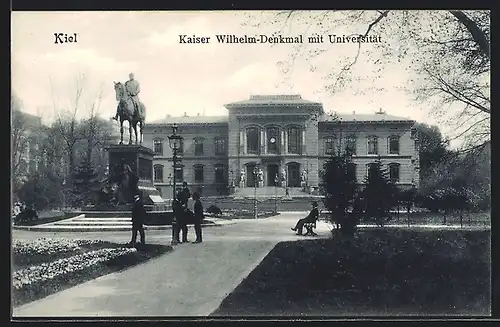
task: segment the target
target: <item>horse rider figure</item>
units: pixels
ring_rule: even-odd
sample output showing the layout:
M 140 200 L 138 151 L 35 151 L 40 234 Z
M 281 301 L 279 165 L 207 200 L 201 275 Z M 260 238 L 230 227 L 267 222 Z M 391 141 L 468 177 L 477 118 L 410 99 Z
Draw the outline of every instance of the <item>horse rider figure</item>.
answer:
M 129 80 L 125 83 L 125 89 L 128 95 L 132 100 L 133 104 L 134 104 L 135 112 L 139 113 L 139 100 L 138 95 L 140 92 L 140 83 L 136 80 L 134 78 L 134 74 L 130 72 L 129 76 Z M 118 120 L 119 114 L 119 107 L 118 105 L 117 110 L 117 111 L 114 117 L 113 118 L 114 120 Z

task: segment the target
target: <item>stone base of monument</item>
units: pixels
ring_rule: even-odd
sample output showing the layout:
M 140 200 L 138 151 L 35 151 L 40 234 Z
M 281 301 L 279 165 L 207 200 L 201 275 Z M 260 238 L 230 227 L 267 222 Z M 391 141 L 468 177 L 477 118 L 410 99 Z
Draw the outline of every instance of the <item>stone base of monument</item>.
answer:
M 140 178 L 137 186 L 144 203 L 148 211 L 165 211 L 170 209 L 168 203 L 161 197 L 159 192 L 153 184 L 153 151 L 150 149 L 141 145 L 108 145 L 106 149 L 109 155 L 109 162 L 110 176 L 118 176 L 122 172 L 125 165 L 129 166 L 134 174 Z M 114 205 L 114 211 L 130 210 L 133 200 L 132 195 L 121 204 Z M 96 205 L 96 209 L 105 210 L 113 210 L 113 206 L 105 203 L 104 204 Z

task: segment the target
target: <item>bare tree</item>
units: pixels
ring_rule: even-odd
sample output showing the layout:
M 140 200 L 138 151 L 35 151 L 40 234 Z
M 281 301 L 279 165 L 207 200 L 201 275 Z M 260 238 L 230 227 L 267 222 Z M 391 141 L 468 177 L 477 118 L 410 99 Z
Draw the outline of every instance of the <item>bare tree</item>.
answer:
M 11 155 L 12 159 L 11 164 L 11 173 L 14 183 L 14 189 L 16 190 L 20 182 L 20 178 L 19 169 L 21 166 L 23 159 L 23 155 L 26 148 L 28 142 L 27 133 L 27 125 L 23 115 L 20 110 L 22 105 L 20 99 L 15 96 L 16 95 L 11 95 L 11 108 L 12 112 L 11 131 Z
M 335 46 L 327 48 L 305 44 L 295 48 L 288 61 L 277 62 L 285 75 L 291 72 L 296 58 L 300 55 L 310 62 L 312 72 L 315 68 L 312 59 L 329 52 L 334 60 L 332 70 L 327 75 L 325 89 L 332 93 L 343 89 L 348 85 L 353 85 L 353 80 L 358 81 L 364 77 L 354 71 L 361 56 L 364 62 L 372 65 L 378 74 L 375 78 L 383 78 L 383 71 L 389 63 L 399 62 L 401 69 L 409 69 L 416 73 L 419 78 L 409 81 L 407 88 L 415 95 L 415 100 L 431 102 L 434 114 L 450 124 L 455 132 L 454 138 L 463 140 L 464 151 L 480 149 L 490 142 L 490 17 L 490 11 L 399 11 L 395 10 L 351 11 L 333 11 L 316 12 L 298 11 L 278 12 L 270 24 L 279 26 L 281 31 L 293 27 L 302 26 L 306 33 L 312 28 L 316 34 L 333 34 L 340 29 L 347 30 L 349 36 L 368 38 L 373 35 L 379 37 L 385 41 L 368 45 L 358 41 L 355 52 L 343 58 L 336 52 L 330 52 Z M 256 20 L 254 15 L 251 19 Z
M 70 109 L 64 109 L 59 107 L 57 93 L 51 80 L 51 87 L 54 111 L 56 116 L 55 121 L 55 126 L 64 141 L 64 148 L 66 155 L 67 168 L 69 172 L 73 171 L 75 164 L 75 148 L 77 143 L 82 137 L 82 136 L 78 129 L 78 124 L 77 115 L 81 105 L 82 97 L 86 80 L 85 74 L 78 74 L 75 79 L 71 96 L 70 97 Z

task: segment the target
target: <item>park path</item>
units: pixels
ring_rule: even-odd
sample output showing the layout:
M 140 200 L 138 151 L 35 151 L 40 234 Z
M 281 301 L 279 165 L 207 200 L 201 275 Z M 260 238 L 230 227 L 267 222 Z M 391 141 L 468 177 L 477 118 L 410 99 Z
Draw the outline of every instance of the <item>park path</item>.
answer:
M 44 316 L 59 317 L 146 316 L 207 316 L 217 308 L 225 297 L 256 267 L 276 244 L 281 241 L 303 239 L 295 235 L 290 229 L 298 218 L 304 217 L 304 213 L 287 213 L 273 218 L 240 220 L 236 224 L 204 229 L 204 244 L 180 244 L 170 253 L 123 271 L 107 275 L 49 296 L 42 299 L 13 309 L 14 317 Z M 13 239 L 27 239 L 43 237 L 60 237 L 102 239 L 119 242 L 127 242 L 131 234 L 122 232 L 68 233 L 48 233 L 20 231 L 13 231 Z M 170 243 L 170 233 L 166 231 L 147 232 L 148 243 L 165 244 Z M 318 237 L 329 237 L 329 230 L 327 224 L 319 223 L 317 229 Z

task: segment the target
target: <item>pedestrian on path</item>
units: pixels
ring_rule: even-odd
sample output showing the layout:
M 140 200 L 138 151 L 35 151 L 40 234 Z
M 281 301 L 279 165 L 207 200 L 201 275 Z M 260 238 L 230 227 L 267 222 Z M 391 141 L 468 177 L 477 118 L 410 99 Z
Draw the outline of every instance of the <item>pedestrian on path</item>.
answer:
M 198 192 L 194 192 L 196 193 L 193 193 L 192 197 L 195 202 L 194 207 L 194 225 L 196 236 L 196 240 L 192 243 L 201 243 L 202 241 L 202 229 L 201 225 L 204 218 L 203 210 L 203 206 L 200 200 L 200 195 Z
M 290 229 L 293 231 L 298 231 L 296 235 L 302 235 L 302 232 L 304 224 L 310 222 L 315 222 L 318 218 L 319 214 L 318 207 L 318 203 L 315 201 L 313 201 L 312 204 L 313 209 L 310 212 L 305 218 L 299 219 L 295 227 Z
M 135 247 L 138 231 L 140 234 L 141 245 L 145 245 L 145 233 L 143 225 L 145 220 L 146 215 L 146 211 L 141 199 L 140 195 L 134 195 L 134 202 L 132 210 L 132 237 L 130 245 Z
M 178 199 L 172 201 L 172 208 L 176 223 L 174 234 L 175 242 L 177 243 L 184 243 L 188 242 L 187 233 L 188 235 L 187 218 L 188 213 L 187 210 Z M 182 230 L 182 242 L 180 240 L 180 234 Z

